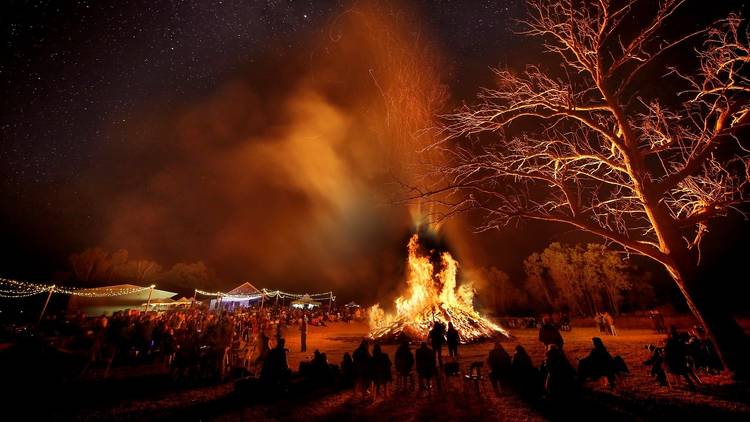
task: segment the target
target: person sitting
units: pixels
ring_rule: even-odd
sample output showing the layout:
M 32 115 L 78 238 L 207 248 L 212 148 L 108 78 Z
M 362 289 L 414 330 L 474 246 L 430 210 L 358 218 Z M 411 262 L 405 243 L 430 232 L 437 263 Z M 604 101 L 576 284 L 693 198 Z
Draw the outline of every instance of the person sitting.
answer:
M 563 350 L 563 339 L 558 329 L 549 317 L 544 317 L 543 322 L 539 330 L 539 341 L 545 345 L 545 348 L 552 344 L 556 345 L 558 349 Z
M 493 349 L 489 353 L 487 359 L 487 363 L 490 370 L 490 378 L 493 388 L 496 393 L 500 393 L 500 387 L 501 381 L 505 380 L 510 375 L 511 359 L 509 355 L 502 346 L 501 341 L 496 341 Z
M 418 377 L 419 387 L 419 391 L 426 389 L 431 392 L 432 388 L 432 379 L 434 378 L 436 369 L 436 359 L 433 350 L 428 347 L 426 342 L 422 342 L 420 346 L 415 353 L 416 369 Z
M 407 388 L 407 384 L 410 384 L 413 388 L 413 381 L 411 374 L 414 364 L 414 356 L 410 348 L 407 340 L 404 340 L 397 349 L 394 357 L 397 374 L 397 387 L 402 388 Z
M 277 391 L 281 391 L 286 388 L 291 377 L 291 372 L 288 365 L 287 355 L 288 351 L 285 347 L 285 338 L 279 338 L 276 347 L 270 350 L 267 357 L 264 361 L 261 371 L 260 380 L 263 385 Z
M 676 326 L 671 326 L 664 350 L 664 357 L 666 366 L 669 373 L 678 376 L 682 376 L 690 388 L 695 388 L 696 384 L 702 383 L 696 374 L 688 359 L 687 346 L 682 334 L 678 332 Z
M 544 380 L 544 389 L 546 394 L 546 398 L 553 401 L 564 402 L 577 390 L 576 375 L 576 371 L 570 363 L 561 349 L 554 344 L 548 345 L 544 360 L 540 369 L 542 379 Z
M 666 373 L 663 367 L 664 359 L 664 349 L 651 344 L 645 347 L 651 353 L 651 357 L 642 363 L 650 366 L 650 375 L 654 377 L 660 385 L 664 386 L 668 385 Z
M 392 364 L 387 354 L 382 352 L 380 344 L 377 342 L 373 348 L 371 363 L 371 376 L 375 385 L 375 398 L 379 395 L 382 387 L 384 396 L 387 395 L 387 387 L 392 381 L 391 368 Z
M 614 368 L 614 359 L 607 350 L 599 336 L 592 339 L 593 347 L 588 356 L 579 361 L 578 374 L 579 378 L 583 381 L 590 379 L 595 381 L 605 376 L 610 387 L 614 387 L 615 383 Z
M 541 395 L 541 389 L 539 371 L 533 364 L 531 358 L 528 354 L 523 346 L 517 345 L 511 362 L 510 373 L 510 378 L 511 382 L 514 387 L 522 397 L 527 397 L 532 398 Z

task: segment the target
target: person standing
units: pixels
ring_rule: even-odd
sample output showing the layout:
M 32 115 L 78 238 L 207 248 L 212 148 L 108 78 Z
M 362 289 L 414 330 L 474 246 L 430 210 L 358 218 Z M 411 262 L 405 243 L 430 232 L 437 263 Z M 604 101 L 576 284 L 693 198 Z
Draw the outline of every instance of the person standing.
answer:
M 439 366 L 442 368 L 442 347 L 445 341 L 445 327 L 443 323 L 439 321 L 435 321 L 433 324 L 433 328 L 429 331 L 428 337 L 429 337 L 432 348 L 437 360 Z
M 408 384 L 413 385 L 413 380 L 411 376 L 411 372 L 414 365 L 414 355 L 410 349 L 408 341 L 404 340 L 395 352 L 394 360 L 398 378 L 397 379 L 397 388 L 406 389 Z
M 300 330 L 301 352 L 306 352 L 307 348 L 307 344 L 306 343 L 307 339 L 308 329 L 307 317 L 303 315 L 300 325 L 299 330 Z
M 362 394 L 363 401 L 369 392 L 369 388 L 371 383 L 370 372 L 370 368 L 372 356 L 369 351 L 369 346 L 366 340 L 362 340 L 359 347 L 354 352 L 352 356 L 353 360 L 353 364 L 356 381 L 354 393 L 356 395 L 357 384 L 360 387 Z
M 448 329 L 446 333 L 447 344 L 449 353 L 449 355 L 455 359 L 459 358 L 458 357 L 459 334 L 452 323 L 453 322 L 449 322 Z
M 605 312 L 603 316 L 604 319 L 608 328 L 609 334 L 612 336 L 616 336 L 617 334 L 615 326 L 613 317 L 607 312 Z
M 551 344 L 556 345 L 558 349 L 562 350 L 563 346 L 563 339 L 558 329 L 551 321 L 549 317 L 544 317 L 543 322 L 539 330 L 539 341 L 545 345 L 545 348 Z
M 374 382 L 375 387 L 374 392 L 375 397 L 381 394 L 381 386 L 383 396 L 386 396 L 388 392 L 388 386 L 392 381 L 392 377 L 391 370 L 392 364 L 387 354 L 382 351 L 379 343 L 376 343 L 373 348 L 371 363 L 371 377 Z
M 435 366 L 436 364 L 435 353 L 428 347 L 426 342 L 422 342 L 420 348 L 417 349 L 415 355 L 416 365 L 416 369 L 418 377 L 419 387 L 419 392 L 427 388 L 431 393 L 432 387 L 432 379 L 434 378 L 436 370 Z

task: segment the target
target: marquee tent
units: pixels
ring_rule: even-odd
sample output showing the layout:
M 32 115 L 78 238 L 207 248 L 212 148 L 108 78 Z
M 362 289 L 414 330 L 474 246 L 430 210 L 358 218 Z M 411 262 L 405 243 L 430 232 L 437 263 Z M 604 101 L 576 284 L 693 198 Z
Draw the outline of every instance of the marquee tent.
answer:
M 124 291 L 136 289 L 140 286 L 128 284 L 122 284 L 81 290 L 81 292 L 89 292 L 93 294 L 111 294 L 103 297 L 90 297 L 78 295 L 74 295 L 70 297 L 67 310 L 70 313 L 81 311 L 90 316 L 110 315 L 118 311 L 122 311 L 130 309 L 137 310 L 144 310 L 146 304 L 149 300 L 149 292 L 151 295 L 151 302 L 157 303 L 162 302 L 177 295 L 177 293 L 163 290 L 155 289 L 152 290 L 147 288 L 136 292 L 123 295 L 118 295 L 112 294 L 120 290 Z

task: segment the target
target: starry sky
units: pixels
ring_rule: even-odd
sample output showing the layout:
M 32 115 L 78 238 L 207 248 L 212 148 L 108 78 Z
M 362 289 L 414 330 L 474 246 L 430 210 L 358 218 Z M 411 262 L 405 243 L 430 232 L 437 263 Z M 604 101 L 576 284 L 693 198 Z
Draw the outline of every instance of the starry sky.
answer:
M 229 286 L 244 277 L 272 287 L 316 286 L 312 278 L 337 282 L 342 276 L 303 265 L 311 280 L 289 269 L 300 262 L 356 261 L 351 250 L 359 247 L 379 265 L 399 258 L 378 255 L 378 249 L 398 250 L 407 235 L 402 211 L 386 211 L 372 216 L 374 229 L 366 229 L 370 202 L 318 203 L 330 186 L 313 186 L 324 193 L 308 197 L 307 181 L 281 183 L 257 170 L 262 163 L 279 159 L 262 146 L 283 138 L 277 145 L 288 148 L 289 138 L 280 128 L 299 126 L 298 119 L 276 115 L 333 109 L 328 118 L 357 127 L 365 118 L 346 116 L 346 106 L 366 114 L 382 89 L 372 71 L 379 63 L 368 63 L 367 43 L 376 43 L 378 35 L 351 32 L 363 6 L 347 1 L 176 1 L 63 1 L 11 0 L 1 4 L 0 94 L 0 231 L 3 235 L 0 275 L 41 280 L 66 267 L 68 254 L 97 245 L 131 250 L 131 254 L 165 263 L 205 260 Z M 383 30 L 390 18 L 407 40 L 425 44 L 439 58 L 450 105 L 459 103 L 490 82 L 490 66 L 518 66 L 538 59 L 537 44 L 513 34 L 514 20 L 526 15 L 523 0 L 433 1 L 386 2 L 374 8 L 379 23 L 360 32 Z M 307 224 L 304 212 L 287 220 L 276 216 L 295 209 L 315 209 L 314 225 L 324 227 L 332 219 L 360 237 L 343 241 L 321 259 L 318 244 L 278 243 L 264 226 L 282 227 L 280 237 L 316 237 L 302 232 Z M 518 241 L 520 230 L 502 234 L 485 234 L 472 240 L 490 252 L 476 254 L 481 264 L 520 268 L 522 258 L 545 243 Z M 355 167 L 358 181 L 353 196 L 367 196 L 377 176 L 349 157 L 332 164 Z M 241 168 L 262 184 L 225 193 L 224 185 L 233 185 Z M 244 243 L 264 243 L 261 249 L 238 249 L 236 253 L 213 254 L 214 250 Z M 258 250 L 273 248 L 299 251 L 275 261 Z M 558 229 L 542 226 L 531 231 L 546 242 Z M 250 144 L 252 158 L 237 164 L 231 159 Z M 495 254 L 499 245 L 514 241 L 523 246 L 504 254 Z M 370 83 L 362 99 L 352 98 L 352 90 Z M 319 230 L 327 245 L 338 243 L 323 230 Z M 226 136 L 232 149 L 214 145 Z M 394 230 L 393 236 L 373 235 L 372 231 Z M 341 34 L 357 42 L 335 44 Z M 347 57 L 353 66 L 342 66 L 337 55 Z M 247 208 L 246 218 L 238 216 L 237 207 Z M 212 124 L 192 126 L 203 117 Z M 319 214 L 333 205 L 338 213 Z M 204 166 L 196 156 L 217 163 Z M 321 104 L 309 91 L 326 98 Z M 362 153 L 356 148 L 346 154 Z

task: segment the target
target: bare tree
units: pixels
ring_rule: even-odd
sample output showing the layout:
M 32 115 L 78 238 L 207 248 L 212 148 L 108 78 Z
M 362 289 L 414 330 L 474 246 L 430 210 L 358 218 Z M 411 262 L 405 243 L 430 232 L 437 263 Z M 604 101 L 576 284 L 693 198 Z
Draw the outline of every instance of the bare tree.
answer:
M 654 2 L 594 0 L 529 0 L 530 16 L 523 23 L 523 34 L 543 39 L 545 49 L 559 60 L 559 70 L 548 71 L 539 66 L 528 66 L 522 71 L 494 70 L 498 86 L 481 90 L 477 102 L 445 117 L 442 140 L 431 146 L 448 156 L 449 163 L 426 172 L 432 182 L 418 189 L 415 197 L 444 205 L 437 218 L 444 218 L 463 211 L 478 210 L 483 218 L 477 230 L 495 229 L 525 218 L 563 223 L 594 234 L 663 265 L 677 284 L 694 316 L 708 329 L 724 360 L 735 373 L 747 375 L 747 365 L 741 364 L 748 351 L 748 338 L 728 313 L 699 293 L 703 288 L 695 277 L 701 240 L 712 220 L 747 202 L 750 185 L 750 150 L 742 131 L 750 124 L 750 80 L 745 66 L 750 59 L 750 44 L 737 15 L 731 15 L 708 28 L 671 38 L 661 29 L 684 1 L 672 0 Z M 681 45 L 695 45 L 695 65 L 690 70 L 675 68 L 660 71 L 657 65 Z M 654 7 L 649 19 L 632 21 L 635 8 Z M 654 84 L 673 86 L 678 95 L 664 95 Z M 657 70 L 662 77 L 655 82 L 647 76 Z

